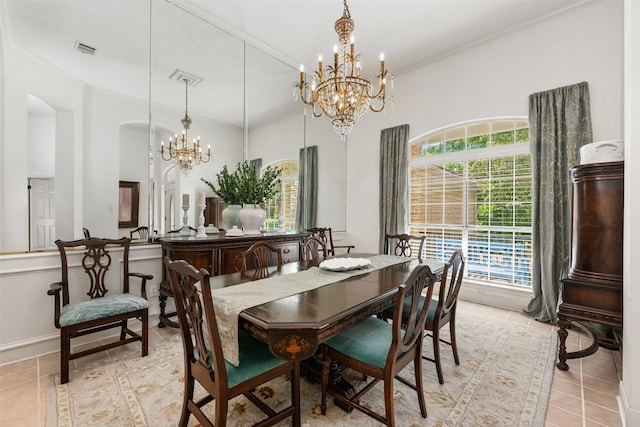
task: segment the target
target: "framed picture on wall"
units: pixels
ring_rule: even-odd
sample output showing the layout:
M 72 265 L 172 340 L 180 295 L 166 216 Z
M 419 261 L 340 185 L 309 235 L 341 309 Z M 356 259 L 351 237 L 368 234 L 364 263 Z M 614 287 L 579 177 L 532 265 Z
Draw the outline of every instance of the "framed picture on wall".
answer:
M 138 227 L 139 190 L 139 182 L 123 181 L 119 181 L 119 198 L 118 221 L 119 228 L 133 228 Z

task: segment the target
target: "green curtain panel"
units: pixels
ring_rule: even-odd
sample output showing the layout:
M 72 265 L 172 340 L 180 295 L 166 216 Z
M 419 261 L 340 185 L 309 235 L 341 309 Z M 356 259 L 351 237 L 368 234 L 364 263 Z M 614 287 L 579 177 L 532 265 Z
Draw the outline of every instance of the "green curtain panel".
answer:
M 555 323 L 557 319 L 557 308 L 560 283 L 559 279 L 563 261 L 569 255 L 570 247 L 571 183 L 569 173 L 570 168 L 579 164 L 579 150 L 582 145 L 593 142 L 588 82 L 577 84 L 529 95 L 529 121 L 532 169 L 533 173 L 532 210 L 532 286 L 533 298 L 524 310 L 525 314 L 540 321 Z
M 405 232 L 405 225 L 408 200 L 408 150 L 409 124 L 398 126 L 381 130 L 380 142 L 380 220 L 379 253 L 383 253 L 384 238 L 387 233 L 392 234 Z
M 317 204 L 318 194 L 317 190 L 318 178 L 318 146 L 310 146 L 300 149 L 299 164 L 298 201 L 296 211 L 296 222 L 298 231 L 302 231 L 316 226 L 317 218 Z
M 261 170 L 262 166 L 262 158 L 259 158 L 255 159 L 249 160 L 249 165 L 251 166 L 258 171 L 258 175 L 260 175 Z

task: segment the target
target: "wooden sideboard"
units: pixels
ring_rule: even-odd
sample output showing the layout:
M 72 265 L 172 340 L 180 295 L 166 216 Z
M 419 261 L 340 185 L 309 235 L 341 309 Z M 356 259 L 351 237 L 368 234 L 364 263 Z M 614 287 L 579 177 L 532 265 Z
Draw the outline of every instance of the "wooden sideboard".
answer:
M 623 237 L 624 161 L 581 165 L 571 169 L 572 189 L 572 209 L 571 252 L 566 270 L 561 278 L 562 288 L 558 310 L 559 361 L 556 366 L 562 370 L 569 370 L 566 360 L 586 356 L 594 353 L 600 345 L 618 349 L 621 344 L 620 336 L 623 324 L 622 297 Z M 584 350 L 568 353 L 565 344 L 568 333 L 568 329 L 572 322 L 581 326 L 593 339 L 592 345 Z M 583 321 L 597 323 L 612 329 L 613 336 L 601 338 Z
M 241 253 L 257 241 L 265 241 L 282 250 L 283 263 L 295 262 L 299 261 L 300 245 L 307 233 L 262 233 L 258 235 L 248 235 L 236 237 L 226 237 L 225 232 L 200 238 L 193 236 L 163 236 L 158 239 L 162 246 L 162 259 L 167 256 L 172 260 L 186 260 L 197 268 L 206 268 L 213 276 L 235 272 L 241 270 Z M 160 313 L 159 327 L 178 325 L 170 319 L 176 313 L 166 313 L 166 306 L 167 298 L 172 296 L 172 290 L 165 270 L 163 267 L 163 276 L 159 287 Z

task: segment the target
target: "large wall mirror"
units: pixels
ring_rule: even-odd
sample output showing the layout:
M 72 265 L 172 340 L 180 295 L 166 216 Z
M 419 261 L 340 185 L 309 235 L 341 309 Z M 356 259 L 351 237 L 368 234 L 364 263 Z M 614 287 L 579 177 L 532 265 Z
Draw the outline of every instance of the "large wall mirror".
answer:
M 345 208 L 346 146 L 333 132 L 328 120 L 307 118 L 303 106 L 292 98 L 292 83 L 298 79 L 298 70 L 173 3 L 162 1 L 74 1 L 56 2 L 1 2 L 2 70 L 0 76 L 4 93 L 2 155 L 0 176 L 2 207 L 0 214 L 0 253 L 50 249 L 56 239 L 82 238 L 82 228 L 88 228 L 93 236 L 127 237 L 129 230 L 118 229 L 118 181 L 140 182 L 139 223 L 163 233 L 182 218 L 176 196 L 204 191 L 212 195 L 200 178 L 212 180 L 225 164 L 232 168 L 240 161 L 261 158 L 263 166 L 298 159 L 303 146 L 318 146 L 318 225 L 327 225 L 339 230 L 345 228 Z M 196 78 L 188 87 L 188 111 L 192 121 L 192 137 L 200 136 L 203 146 L 211 145 L 212 159 L 185 175 L 160 157 L 160 142 L 181 131 L 187 101 L 185 84 L 181 77 Z M 189 212 L 189 224 L 195 224 L 195 212 Z

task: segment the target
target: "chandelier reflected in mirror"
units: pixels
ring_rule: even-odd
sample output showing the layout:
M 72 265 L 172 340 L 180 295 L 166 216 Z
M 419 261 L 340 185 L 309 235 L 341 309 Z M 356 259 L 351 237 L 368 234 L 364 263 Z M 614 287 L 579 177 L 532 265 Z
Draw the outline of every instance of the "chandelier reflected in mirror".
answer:
M 173 159 L 186 177 L 193 167 L 203 163 L 207 163 L 211 157 L 211 150 L 209 144 L 206 156 L 206 159 L 203 155 L 199 136 L 193 139 L 191 146 L 189 146 L 189 132 L 192 121 L 188 114 L 188 88 L 190 81 L 186 78 L 182 80 L 185 82 L 185 116 L 181 121 L 183 128 L 180 140 L 177 134 L 172 138 L 169 139 L 169 146 L 167 152 L 169 157 L 165 157 L 165 149 L 163 140 L 161 143 L 161 151 L 162 159 L 166 161 Z
M 384 55 L 380 54 L 380 66 L 379 73 L 375 76 L 377 91 L 375 91 L 373 82 L 361 76 L 362 64 L 362 56 L 355 53 L 354 39 L 351 34 L 355 26 L 350 14 L 346 1 L 344 0 L 344 9 L 342 17 L 335 22 L 335 30 L 338 35 L 339 44 L 334 46 L 333 63 L 323 68 L 322 56 L 319 57 L 318 69 L 313 74 L 311 83 L 307 83 L 303 65 L 300 69 L 300 81 L 293 84 L 298 90 L 293 92 L 296 99 L 298 91 L 303 103 L 312 107 L 314 117 L 325 115 L 331 119 L 334 130 L 344 141 L 360 117 L 369 109 L 375 112 L 380 112 L 384 109 L 386 100 L 386 80 L 388 72 L 385 68 Z M 393 76 L 391 76 L 391 85 L 393 85 Z

